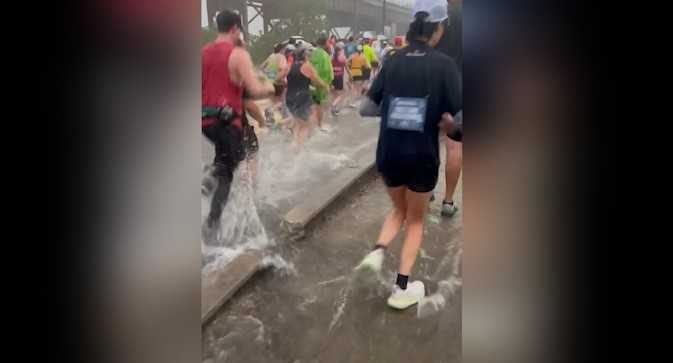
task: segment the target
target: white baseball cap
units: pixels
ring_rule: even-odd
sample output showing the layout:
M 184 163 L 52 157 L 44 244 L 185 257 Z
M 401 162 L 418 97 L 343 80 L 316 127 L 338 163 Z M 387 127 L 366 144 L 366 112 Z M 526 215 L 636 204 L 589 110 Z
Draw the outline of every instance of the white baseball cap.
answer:
M 445 20 L 448 16 L 448 8 L 446 0 L 415 0 L 412 12 L 412 18 L 414 18 L 418 12 L 425 12 L 429 14 L 429 17 L 425 20 L 428 22 L 439 22 Z

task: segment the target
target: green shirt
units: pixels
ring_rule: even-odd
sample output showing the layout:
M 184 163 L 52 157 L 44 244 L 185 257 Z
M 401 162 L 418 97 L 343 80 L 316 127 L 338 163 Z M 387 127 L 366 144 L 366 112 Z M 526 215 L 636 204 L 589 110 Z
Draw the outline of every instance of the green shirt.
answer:
M 318 76 L 324 81 L 329 84 L 333 81 L 333 71 L 332 67 L 331 58 L 329 54 L 325 50 L 321 48 L 316 48 L 312 53 L 310 61 L 313 66 L 317 72 Z
M 323 48 L 317 48 L 313 50 L 310 60 L 310 62 L 316 70 L 318 77 L 322 79 L 329 86 L 332 82 L 334 77 L 332 65 L 330 56 Z M 327 90 L 319 88 L 314 92 L 314 97 L 317 102 L 321 103 L 327 99 Z

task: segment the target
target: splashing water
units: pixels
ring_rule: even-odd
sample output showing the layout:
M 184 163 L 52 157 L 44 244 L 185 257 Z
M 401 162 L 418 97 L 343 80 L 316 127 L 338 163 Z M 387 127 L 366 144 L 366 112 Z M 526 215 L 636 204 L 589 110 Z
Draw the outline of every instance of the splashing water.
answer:
M 220 267 L 226 264 L 245 251 L 251 249 L 262 250 L 275 244 L 274 240 L 269 238 L 258 214 L 254 199 L 254 193 L 251 178 L 246 163 L 242 162 L 234 174 L 228 201 L 221 215 L 215 240 L 207 243 L 202 240 L 201 242 L 204 265 L 211 265 L 211 267 Z M 205 220 L 209 212 L 212 196 L 212 192 L 207 195 L 202 195 L 202 220 Z M 208 177 L 209 169 L 204 167 L 204 178 Z
M 256 194 L 259 201 L 272 207 L 279 208 L 282 202 L 290 201 L 290 204 L 297 202 L 301 195 L 302 186 L 308 187 L 318 185 L 323 182 L 326 175 L 332 175 L 338 169 L 354 165 L 354 161 L 337 147 L 330 148 L 325 145 L 332 140 L 313 138 L 308 140 L 303 151 L 297 153 L 291 149 L 288 140 L 284 140 L 282 134 L 270 134 L 265 137 L 264 142 L 265 147 L 259 160 L 258 184 Z M 330 149 L 331 153 L 318 152 L 319 149 Z
M 289 263 L 278 254 L 273 254 L 275 255 L 265 256 L 262 260 L 262 266 L 267 267 L 271 266 L 278 270 L 283 272 L 284 274 L 296 276 L 297 275 L 297 271 L 293 263 Z
M 445 308 L 447 303 L 456 292 L 462 285 L 462 279 L 460 276 L 460 265 L 462 253 L 462 249 L 458 249 L 456 253 L 452 258 L 443 260 L 437 271 L 439 273 L 447 260 L 451 260 L 452 264 L 452 268 L 448 277 L 445 279 L 438 282 L 438 288 L 436 292 L 428 296 L 424 297 L 419 301 L 417 309 L 417 316 L 420 320 L 437 314 Z M 456 248 L 456 246 L 451 246 L 449 250 Z
M 260 137 L 260 148 L 258 152 L 256 174 L 253 178 L 248 167 L 248 161 L 242 161 L 234 174 L 228 201 L 223 211 L 214 241 L 202 241 L 202 267 L 220 268 L 247 250 L 261 250 L 268 253 L 285 247 L 278 245 L 274 235 L 278 219 L 305 197 L 307 188 L 319 185 L 334 174 L 337 170 L 357 166 L 352 156 L 363 149 L 368 144 L 353 145 L 347 144 L 332 135 L 317 132 L 307 139 L 303 152 L 294 152 L 290 145 L 292 137 L 280 132 L 271 132 Z M 296 274 L 295 266 L 287 263 L 279 254 L 265 258 L 264 265 L 280 269 L 290 274 Z M 201 211 L 202 221 L 206 219 L 210 209 L 213 187 L 211 182 L 211 188 L 204 188 Z M 207 161 L 203 163 L 203 176 L 205 182 L 213 169 Z M 204 145 L 204 161 L 212 157 L 212 145 Z

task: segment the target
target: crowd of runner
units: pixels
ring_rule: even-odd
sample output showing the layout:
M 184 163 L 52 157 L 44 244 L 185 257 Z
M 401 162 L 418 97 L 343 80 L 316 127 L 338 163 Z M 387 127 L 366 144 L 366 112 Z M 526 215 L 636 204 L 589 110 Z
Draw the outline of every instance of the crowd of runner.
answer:
M 286 130 L 294 135 L 294 145 L 300 149 L 308 133 L 314 127 L 326 133 L 330 129 L 325 120 L 327 112 L 335 119 L 345 107 L 356 108 L 359 100 L 368 86 L 370 81 L 375 78 L 385 58 L 404 46 L 404 38 L 400 36 L 395 37 L 393 44 L 381 37 L 364 36 L 356 41 L 352 36 L 344 39 L 338 39 L 333 35 L 329 36 L 326 32 L 320 34 L 314 42 L 309 42 L 302 39 L 291 39 L 275 45 L 273 51 L 260 66 L 263 73 L 274 82 L 275 93 L 272 99 L 272 106 L 266 109 L 264 115 L 265 123 L 274 128 Z
M 254 174 L 258 142 L 248 116 L 256 121 L 260 128 L 268 127 L 292 135 L 292 147 L 301 152 L 314 129 L 329 133 L 328 117 L 335 123 L 345 107 L 358 108 L 363 116 L 380 116 L 381 124 L 375 164 L 387 187 L 393 206 L 383 224 L 379 237 L 372 250 L 357 267 L 357 271 L 380 272 L 386 248 L 405 225 L 405 236 L 398 273 L 388 305 L 401 310 L 415 304 L 425 293 L 422 281 L 407 282 L 422 241 L 424 216 L 429 202 L 433 202 L 440 166 L 440 145 L 446 148 L 445 178 L 446 187 L 441 214 L 449 218 L 457 212 L 453 196 L 462 166 L 462 57 L 455 53 L 456 26 L 449 28 L 447 0 L 416 0 L 408 34 L 390 39 L 365 35 L 356 40 L 352 35 L 342 40 L 323 32 L 313 42 L 293 38 L 277 44 L 263 63 L 255 68 L 246 48 L 240 16 L 236 12 L 225 10 L 216 15 L 218 38 L 202 49 L 202 132 L 215 146 L 211 208 L 204 226 L 205 238 L 211 238 L 227 202 L 234 171 L 244 161 Z M 270 105 L 262 112 L 255 99 L 270 98 Z

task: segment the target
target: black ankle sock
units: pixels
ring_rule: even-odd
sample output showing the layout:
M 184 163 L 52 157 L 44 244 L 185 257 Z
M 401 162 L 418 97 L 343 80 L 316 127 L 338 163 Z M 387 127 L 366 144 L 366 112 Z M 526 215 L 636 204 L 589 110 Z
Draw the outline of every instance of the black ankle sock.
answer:
M 384 250 L 388 247 L 383 245 L 377 244 L 372 248 L 372 251 L 374 251 L 378 249 L 382 249 Z
M 409 276 L 407 275 L 403 275 L 398 273 L 397 276 L 396 284 L 403 290 L 406 290 Z

